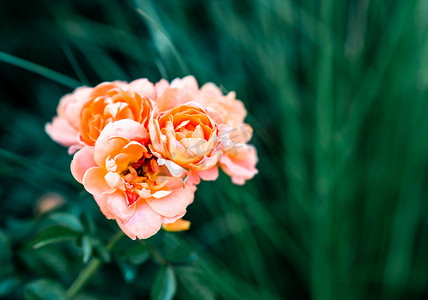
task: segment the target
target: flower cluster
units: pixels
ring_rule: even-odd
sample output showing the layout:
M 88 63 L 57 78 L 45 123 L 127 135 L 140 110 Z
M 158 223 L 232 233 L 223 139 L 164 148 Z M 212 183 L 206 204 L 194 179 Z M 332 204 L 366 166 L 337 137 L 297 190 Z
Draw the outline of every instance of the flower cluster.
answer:
M 61 99 L 57 111 L 58 115 L 46 127 L 46 131 L 53 140 L 69 148 L 69 153 L 74 155 L 71 165 L 71 171 L 75 179 L 84 185 L 86 190 L 91 193 L 105 216 L 116 220 L 121 229 L 131 238 L 147 238 L 153 235 L 163 226 L 167 230 L 188 229 L 189 223 L 181 219 L 186 212 L 187 206 L 193 202 L 196 186 L 201 180 L 215 180 L 218 176 L 218 166 L 231 177 L 234 184 L 243 184 L 256 174 L 257 155 L 255 148 L 247 143 L 252 135 L 252 128 L 244 122 L 246 111 L 241 101 L 237 100 L 233 91 L 225 95 L 213 83 L 207 83 L 200 88 L 192 75 L 181 79 L 175 79 L 170 83 L 163 79 L 154 85 L 146 79 L 136 80 L 130 83 L 120 82 L 105 82 L 93 88 L 81 87 Z

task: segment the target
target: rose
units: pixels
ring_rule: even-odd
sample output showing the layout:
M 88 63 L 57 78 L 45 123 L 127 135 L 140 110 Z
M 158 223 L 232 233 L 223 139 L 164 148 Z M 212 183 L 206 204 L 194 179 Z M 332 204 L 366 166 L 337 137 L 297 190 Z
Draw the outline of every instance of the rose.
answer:
M 258 162 L 256 148 L 246 143 L 252 138 L 252 127 L 244 123 L 247 112 L 242 102 L 237 100 L 234 92 L 230 92 L 225 96 L 217 86 L 212 83 L 208 83 L 204 85 L 199 89 L 196 79 L 192 76 L 188 76 L 181 79 L 174 79 L 170 84 L 164 79 L 155 84 L 155 89 L 158 96 L 156 102 L 156 104 L 161 111 L 174 108 L 176 106 L 191 102 L 196 102 L 203 107 L 209 117 L 218 125 L 220 141 L 220 153 L 219 164 L 225 173 L 232 177 L 232 181 L 236 184 L 244 184 L 246 180 L 250 179 L 258 172 L 255 166 Z M 202 179 L 216 179 L 216 174 L 217 168 L 212 168 L 210 172 L 200 173 Z
M 128 119 L 136 121 L 147 127 L 147 123 L 149 119 L 152 108 L 152 102 L 148 99 L 155 99 L 154 86 L 146 79 L 142 79 L 131 82 L 129 85 L 123 82 L 109 82 L 103 83 L 94 88 L 90 96 L 90 100 L 85 103 L 80 113 L 79 132 L 80 130 L 80 139 L 87 145 L 94 146 L 101 131 L 108 123 L 124 119 Z
M 105 216 L 116 220 L 123 231 L 131 238 L 148 238 L 157 232 L 161 227 L 163 223 L 173 223 L 186 213 L 186 208 L 193 200 L 195 188 L 196 178 L 188 178 L 185 184 L 179 179 L 171 176 L 167 168 L 158 164 L 156 159 L 147 148 L 148 134 L 144 125 L 132 120 L 121 120 L 107 124 L 100 134 L 94 146 L 86 146 L 75 154 L 71 166 L 72 173 L 76 180 L 82 183 L 87 191 L 91 193 Z
M 61 98 L 60 102 L 57 108 L 57 116 L 53 118 L 52 123 L 46 124 L 45 129 L 46 133 L 56 142 L 66 147 L 70 147 L 68 152 L 71 154 L 78 150 L 81 146 L 79 139 L 79 128 L 80 112 L 82 108 L 89 99 L 89 96 L 93 89 L 86 87 L 78 87 L 72 94 L 68 94 Z
M 180 167 L 196 173 L 204 179 L 215 179 L 218 175 L 216 164 L 219 158 L 219 151 L 218 126 L 208 115 L 205 109 L 196 103 L 188 102 L 157 114 L 154 113 L 149 124 L 149 130 L 152 144 L 150 146 L 154 155 L 159 157 L 168 159 Z

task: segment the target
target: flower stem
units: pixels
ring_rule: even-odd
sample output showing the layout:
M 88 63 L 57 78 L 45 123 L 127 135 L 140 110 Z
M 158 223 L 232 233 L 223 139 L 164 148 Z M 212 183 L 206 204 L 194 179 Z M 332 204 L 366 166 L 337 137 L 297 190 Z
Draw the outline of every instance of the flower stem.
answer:
M 80 290 L 85 286 L 88 281 L 92 276 L 99 268 L 102 264 L 101 260 L 97 258 L 92 258 L 85 268 L 81 271 L 79 275 L 67 291 L 66 293 L 67 299 L 73 299 Z M 107 251 L 111 251 L 113 248 L 120 240 L 124 235 L 120 229 L 110 240 L 106 247 Z

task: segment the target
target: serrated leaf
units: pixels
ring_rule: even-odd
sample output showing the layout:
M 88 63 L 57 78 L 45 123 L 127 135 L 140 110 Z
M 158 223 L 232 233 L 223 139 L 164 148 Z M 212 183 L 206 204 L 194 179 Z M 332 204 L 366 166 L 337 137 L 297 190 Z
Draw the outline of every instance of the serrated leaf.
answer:
M 63 287 L 58 283 L 51 280 L 44 279 L 40 279 L 27 285 L 24 292 L 24 298 L 27 300 L 66 300 L 66 296 Z
M 32 249 L 36 249 L 44 246 L 50 244 L 63 241 L 70 240 L 77 238 L 79 235 L 79 233 L 67 227 L 62 226 L 58 225 L 52 225 L 41 231 Z
M 168 300 L 173 299 L 176 292 L 176 280 L 174 272 L 172 267 L 164 265 L 160 268 L 158 272 L 153 286 L 151 290 L 151 300 Z
M 59 224 L 74 230 L 77 232 L 83 232 L 84 229 L 82 224 L 80 220 L 75 216 L 71 214 L 65 213 L 56 213 L 49 215 L 49 219 L 54 221 L 58 223 Z
M 92 243 L 89 236 L 86 235 L 82 237 L 82 244 L 83 258 L 83 262 L 86 263 L 88 262 L 92 254 Z

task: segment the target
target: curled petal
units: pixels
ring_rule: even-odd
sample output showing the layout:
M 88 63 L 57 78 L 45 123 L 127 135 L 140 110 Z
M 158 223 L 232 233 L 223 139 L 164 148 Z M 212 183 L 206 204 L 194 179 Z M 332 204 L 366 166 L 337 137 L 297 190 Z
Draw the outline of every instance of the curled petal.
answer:
M 118 224 L 124 233 L 132 239 L 144 239 L 148 238 L 153 235 L 159 231 L 162 225 L 163 221 L 163 217 L 158 214 L 152 210 L 148 204 L 144 201 L 140 201 L 137 205 L 134 213 L 128 221 L 124 222 L 118 220 Z
M 116 189 L 113 188 L 106 182 L 105 177 L 107 173 L 108 172 L 104 169 L 99 167 L 93 167 L 89 169 L 88 169 L 85 174 L 83 178 L 83 184 L 86 190 L 90 193 L 94 195 L 97 194 L 109 194 L 114 193 Z
M 94 158 L 98 165 L 103 166 L 107 157 L 119 149 L 122 149 L 131 140 L 145 142 L 148 138 L 148 133 L 144 126 L 136 121 L 125 119 L 126 120 L 121 120 L 107 124 L 101 132 L 99 137 L 95 144 L 95 151 Z M 118 139 L 113 139 L 117 137 Z
M 71 171 L 74 178 L 80 183 L 84 182 L 83 181 L 84 176 L 87 170 L 93 167 L 97 166 L 94 160 L 94 147 L 86 146 L 79 151 L 75 154 L 71 163 Z

